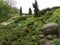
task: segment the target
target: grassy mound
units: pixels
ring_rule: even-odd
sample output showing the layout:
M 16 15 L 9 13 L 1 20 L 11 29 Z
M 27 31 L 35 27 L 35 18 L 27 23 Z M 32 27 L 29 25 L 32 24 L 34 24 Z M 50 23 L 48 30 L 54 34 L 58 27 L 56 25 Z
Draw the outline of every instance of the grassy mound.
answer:
M 44 16 L 38 18 L 34 18 L 34 17 L 29 15 L 25 16 L 21 16 L 20 18 L 20 16 L 12 18 L 8 18 L 10 19 L 4 21 L 5 22 L 9 24 L 5 25 L 1 25 L 3 23 L 3 20 L 0 24 L 0 44 L 1 45 L 41 45 L 39 44 L 43 41 L 40 40 L 42 40 L 39 36 L 40 32 L 41 34 L 40 30 L 43 25 L 47 23 L 54 22 L 59 24 L 60 26 L 60 9 L 56 9 L 53 13 L 52 15 L 45 14 Z M 43 40 L 45 40 L 44 38 Z

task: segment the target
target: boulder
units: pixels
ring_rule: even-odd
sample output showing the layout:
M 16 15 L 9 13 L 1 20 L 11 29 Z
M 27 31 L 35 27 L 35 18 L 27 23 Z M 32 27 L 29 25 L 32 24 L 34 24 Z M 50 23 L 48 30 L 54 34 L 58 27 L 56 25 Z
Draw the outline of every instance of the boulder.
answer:
M 56 23 L 48 23 L 44 25 L 41 29 L 41 30 L 45 36 L 50 35 L 56 35 L 58 37 L 59 36 L 60 26 Z

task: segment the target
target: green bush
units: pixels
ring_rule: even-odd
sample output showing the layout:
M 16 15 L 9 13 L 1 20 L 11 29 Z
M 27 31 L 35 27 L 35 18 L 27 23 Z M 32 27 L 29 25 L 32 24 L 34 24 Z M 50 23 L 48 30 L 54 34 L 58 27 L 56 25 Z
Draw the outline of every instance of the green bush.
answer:
M 60 45 L 60 40 L 58 39 L 56 39 L 52 41 L 52 45 Z

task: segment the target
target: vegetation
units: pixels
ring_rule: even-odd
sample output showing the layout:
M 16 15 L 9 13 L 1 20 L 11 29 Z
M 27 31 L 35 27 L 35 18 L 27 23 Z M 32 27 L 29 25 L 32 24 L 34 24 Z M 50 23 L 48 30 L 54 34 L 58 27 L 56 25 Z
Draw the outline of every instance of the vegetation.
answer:
M 22 7 L 20 7 L 20 14 L 22 17 Z
M 51 34 L 51 35 L 50 35 L 43 37 L 44 35 L 44 34 L 41 30 L 44 25 L 48 23 L 55 23 L 59 25 L 60 27 L 60 7 L 47 8 L 40 11 L 39 10 L 37 5 L 37 1 L 35 0 L 35 3 L 33 4 L 34 6 L 33 5 L 35 12 L 34 10 L 34 15 L 32 14 L 33 15 L 26 15 L 22 16 L 23 11 L 22 13 L 22 7 L 20 8 L 20 12 L 19 14 L 19 9 L 15 8 L 16 7 L 11 7 L 11 6 L 5 3 L 2 2 L 5 2 L 1 0 L 0 3 L 1 7 L 0 5 L 0 45 L 45 45 L 46 40 L 50 40 L 48 39 L 46 38 L 48 37 L 52 39 L 50 41 L 52 42 L 52 45 L 60 45 L 60 40 L 59 42 L 60 38 L 60 37 L 58 38 L 54 37 L 56 36 L 52 34 L 50 33 L 54 32 L 54 30 L 56 33 L 57 30 L 55 31 L 55 29 L 54 28 L 54 27 L 49 28 L 52 29 L 53 28 L 52 32 L 49 33 Z M 44 31 L 48 34 L 46 31 L 49 29 L 45 30 Z M 28 10 L 30 10 L 30 14 L 31 14 L 31 9 Z M 60 34 L 60 31 L 57 33 Z M 39 11 L 40 13 L 41 14 L 38 13 Z M 34 18 L 37 17 L 39 18 Z M 55 28 L 57 29 L 57 27 Z M 58 31 L 59 30 L 60 30 L 59 28 Z M 43 36 L 41 36 L 42 34 Z
M 37 1 L 35 0 L 35 3 L 33 3 L 34 12 L 34 16 L 37 17 L 41 16 L 39 14 L 39 10 Z
M 32 11 L 30 7 L 29 10 L 29 15 L 32 15 Z

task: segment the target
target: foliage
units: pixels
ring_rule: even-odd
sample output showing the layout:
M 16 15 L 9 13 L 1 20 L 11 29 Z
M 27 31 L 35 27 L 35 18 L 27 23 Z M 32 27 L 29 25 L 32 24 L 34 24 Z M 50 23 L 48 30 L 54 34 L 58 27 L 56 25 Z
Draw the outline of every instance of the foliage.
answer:
M 20 7 L 20 14 L 22 17 L 22 7 Z
M 56 39 L 55 38 L 52 42 L 52 45 L 60 45 L 60 40 Z
M 50 9 L 46 9 L 46 12 L 44 12 L 44 10 L 42 12 L 44 12 L 44 15 L 40 17 L 36 18 L 33 17 L 33 15 L 24 15 L 24 16 L 20 16 L 18 14 L 14 14 L 18 12 L 14 12 L 15 11 L 15 9 L 17 10 L 16 8 L 11 7 L 10 6 L 3 3 L 2 2 L 0 3 L 1 6 L 0 6 L 0 14 L 1 16 L 0 16 L 0 20 L 1 22 L 0 22 L 0 45 L 44 45 L 44 43 L 46 40 L 45 38 L 42 38 L 39 35 L 44 33 L 41 32 L 41 29 L 44 26 L 44 24 L 52 22 L 51 23 L 56 23 L 60 25 L 60 8 L 57 9 L 54 9 L 54 11 L 51 11 Z M 34 5 L 34 9 L 37 9 L 37 11 L 35 12 L 35 14 L 38 14 L 38 12 L 37 12 L 39 9 L 38 9 L 37 2 L 35 2 L 33 5 Z M 60 44 L 60 41 L 56 41 L 54 40 L 55 38 L 53 39 L 54 41 L 53 43 L 55 43 L 56 42 L 58 44 L 59 43 Z M 10 14 L 7 16 L 7 14 Z M 38 15 L 35 15 L 35 16 L 38 16 Z M 37 7 L 35 8 L 35 6 Z M 4 25 L 6 23 L 6 25 Z M 21 14 L 22 14 L 22 11 Z M 3 12 L 1 13 L 1 12 Z M 52 13 L 54 13 L 52 14 Z M 4 17 L 4 16 L 6 16 Z M 36 4 L 35 3 L 36 3 Z M 21 9 L 22 10 L 22 9 Z M 49 11 L 48 11 L 49 10 Z M 60 32 L 59 32 L 60 33 Z
M 16 3 L 16 1 L 14 0 L 5 0 L 3 1 L 11 7 L 14 7 Z
M 35 0 L 35 3 L 33 3 L 34 12 L 34 16 L 37 17 L 41 16 L 39 14 L 39 10 L 37 1 Z
M 11 7 L 9 7 L 11 6 L 7 4 L 3 1 L 0 1 L 0 22 L 8 21 L 7 20 L 12 17 L 9 15 L 12 14 L 10 15 L 14 14 L 18 14 L 18 9 Z
M 29 15 L 32 15 L 32 11 L 30 7 L 29 10 Z

